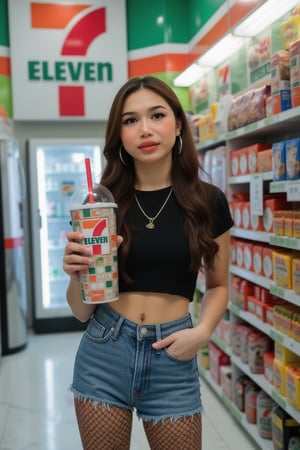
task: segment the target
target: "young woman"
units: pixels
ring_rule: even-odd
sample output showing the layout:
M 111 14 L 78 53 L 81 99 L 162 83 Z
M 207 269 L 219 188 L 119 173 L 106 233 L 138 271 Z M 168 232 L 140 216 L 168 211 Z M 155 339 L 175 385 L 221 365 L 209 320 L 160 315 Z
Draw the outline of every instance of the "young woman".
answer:
M 113 194 L 118 207 L 119 261 L 119 299 L 109 304 L 95 305 L 82 304 L 78 273 L 91 263 L 87 249 L 79 243 L 83 236 L 77 232 L 69 232 L 63 262 L 65 272 L 71 276 L 66 298 L 76 318 L 89 322 L 76 356 L 72 389 L 74 393 L 76 412 L 84 450 L 129 450 L 133 410 L 141 418 L 150 447 L 155 450 L 201 450 L 201 414 L 202 408 L 196 356 L 199 349 L 206 344 L 227 307 L 229 248 L 229 230 L 233 223 L 225 196 L 217 187 L 200 181 L 198 157 L 184 111 L 172 89 L 155 77 L 132 78 L 118 92 L 113 102 L 108 120 L 104 152 L 107 162 L 101 181 Z M 193 327 L 189 311 L 199 270 L 205 273 L 206 287 L 199 324 Z

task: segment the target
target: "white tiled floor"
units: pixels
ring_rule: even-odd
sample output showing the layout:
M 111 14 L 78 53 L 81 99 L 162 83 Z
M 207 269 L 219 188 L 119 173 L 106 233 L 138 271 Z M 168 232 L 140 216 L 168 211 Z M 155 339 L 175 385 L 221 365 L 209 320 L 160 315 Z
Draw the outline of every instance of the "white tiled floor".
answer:
M 73 399 L 68 389 L 71 380 L 74 357 L 79 341 L 81 332 L 44 335 L 30 335 L 28 345 L 24 351 L 1 358 L 0 365 L 0 450 L 81 450 L 81 445 L 73 408 Z M 246 435 L 207 386 L 203 382 L 202 393 L 205 410 L 203 417 L 203 450 L 249 450 L 258 449 L 253 442 L 248 440 Z M 135 419 L 134 424 L 131 450 L 149 450 L 140 422 Z

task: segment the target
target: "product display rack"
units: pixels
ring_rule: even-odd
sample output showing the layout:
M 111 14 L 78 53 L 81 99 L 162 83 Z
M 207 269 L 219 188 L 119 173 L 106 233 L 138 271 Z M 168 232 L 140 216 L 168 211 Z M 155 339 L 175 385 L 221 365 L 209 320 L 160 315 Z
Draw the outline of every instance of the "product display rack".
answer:
M 259 142 L 271 143 L 300 136 L 299 124 L 300 116 L 300 106 L 259 121 L 198 145 L 199 152 L 204 152 L 222 145 L 226 145 L 227 163 L 227 171 L 229 175 L 229 156 L 231 151 Z M 214 335 L 211 340 L 225 353 L 231 357 L 231 364 L 233 385 L 239 375 L 245 374 L 270 396 L 276 403 L 300 424 L 300 411 L 296 409 L 278 392 L 274 388 L 263 375 L 258 375 L 251 372 L 248 365 L 244 364 L 238 356 L 234 355 L 230 347 Z M 300 343 L 282 333 L 250 312 L 242 310 L 236 305 L 229 302 L 230 323 L 246 322 L 300 356 Z M 245 416 L 223 392 L 221 387 L 211 377 L 209 371 L 200 366 L 200 374 L 213 389 L 226 406 L 228 410 L 259 446 L 262 450 L 274 448 L 272 440 L 264 439 L 259 435 L 257 426 L 249 423 Z M 248 230 L 234 227 L 231 231 L 231 236 L 258 243 L 265 243 L 280 248 L 291 249 L 300 252 L 300 239 L 279 236 L 266 232 Z M 300 296 L 291 290 L 284 289 L 276 285 L 274 281 L 234 265 L 230 265 L 230 274 L 235 275 L 267 289 L 273 294 L 295 305 L 300 307 Z M 287 201 L 300 201 L 300 180 L 276 182 L 272 181 L 272 171 L 260 174 L 264 184 L 268 183 L 268 193 L 286 193 Z M 227 183 L 227 193 L 229 198 L 241 188 L 243 192 L 249 192 L 249 187 L 253 174 L 232 177 L 228 176 Z M 199 284 L 198 289 L 204 291 Z

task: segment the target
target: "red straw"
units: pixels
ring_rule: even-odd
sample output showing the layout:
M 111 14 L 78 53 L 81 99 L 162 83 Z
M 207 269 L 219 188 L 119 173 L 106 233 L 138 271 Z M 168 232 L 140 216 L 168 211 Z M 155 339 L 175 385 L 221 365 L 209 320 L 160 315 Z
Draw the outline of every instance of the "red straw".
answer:
M 85 158 L 86 176 L 87 178 L 88 194 L 89 203 L 94 203 L 93 189 L 93 185 L 91 171 L 90 160 L 89 158 Z

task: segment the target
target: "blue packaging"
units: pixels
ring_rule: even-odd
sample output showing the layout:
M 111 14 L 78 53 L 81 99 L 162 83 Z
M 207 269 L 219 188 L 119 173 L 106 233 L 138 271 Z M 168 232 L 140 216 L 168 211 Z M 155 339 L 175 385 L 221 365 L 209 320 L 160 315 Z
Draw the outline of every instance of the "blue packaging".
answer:
M 300 177 L 300 138 L 294 138 L 296 139 L 287 140 L 286 143 L 286 179 L 288 180 L 292 180 L 299 179 Z

